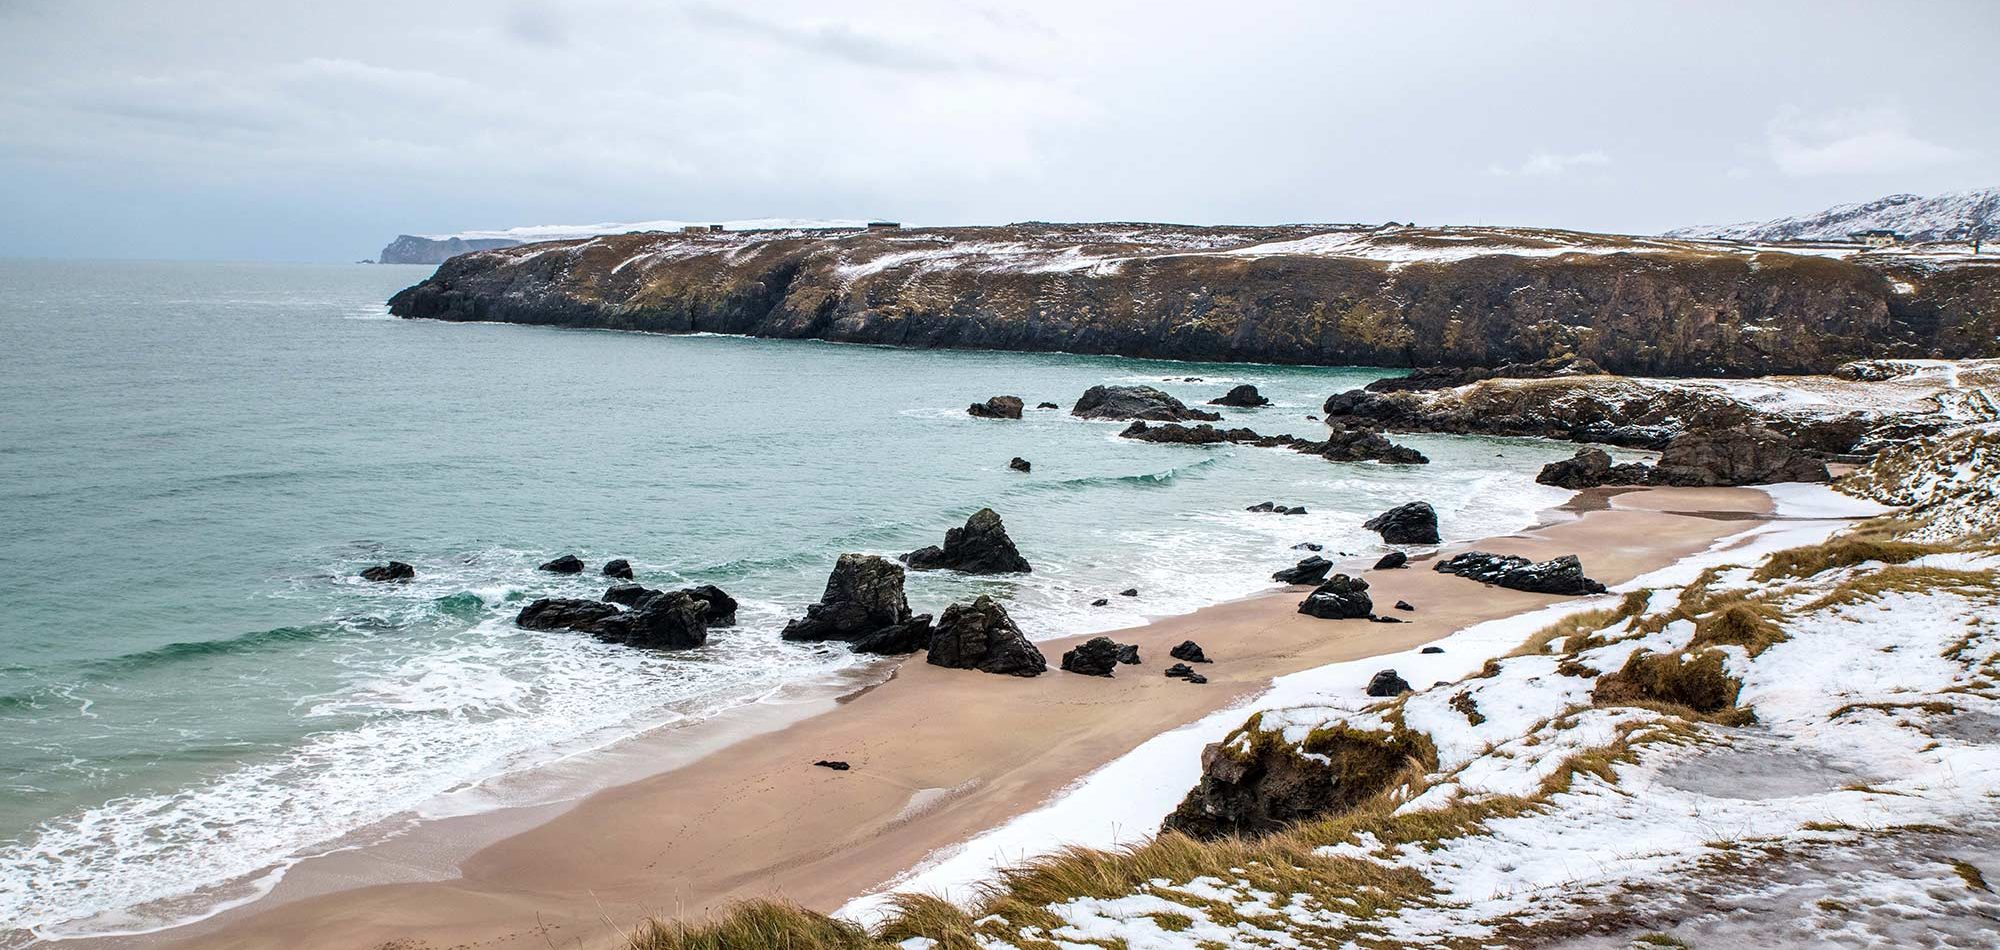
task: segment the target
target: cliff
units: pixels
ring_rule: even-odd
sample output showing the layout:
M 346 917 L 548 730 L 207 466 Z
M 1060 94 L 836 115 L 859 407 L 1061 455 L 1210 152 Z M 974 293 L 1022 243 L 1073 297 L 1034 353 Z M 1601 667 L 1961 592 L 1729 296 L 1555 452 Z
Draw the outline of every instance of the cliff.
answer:
M 1619 374 L 1740 375 L 1825 372 L 1856 357 L 1989 356 L 2000 351 L 2000 260 L 1904 252 L 1796 255 L 1747 246 L 1524 229 L 1454 228 L 1204 227 L 1134 224 L 1038 224 L 825 235 L 799 231 L 687 235 L 631 234 L 512 247 L 452 257 L 429 279 L 394 296 L 390 308 L 397 316 L 672 332 L 707 332 L 911 346 L 1060 351 L 1181 359 L 1344 365 L 1489 366 L 1575 353 Z

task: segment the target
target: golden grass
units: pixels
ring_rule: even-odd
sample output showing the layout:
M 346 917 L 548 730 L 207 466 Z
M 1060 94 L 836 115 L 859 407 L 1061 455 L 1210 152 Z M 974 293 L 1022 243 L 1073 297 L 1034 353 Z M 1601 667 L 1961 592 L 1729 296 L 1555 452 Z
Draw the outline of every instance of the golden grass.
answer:
M 1789 638 L 1775 621 L 1780 614 L 1776 608 L 1769 605 L 1739 601 L 1697 618 L 1695 622 L 1695 632 L 1688 645 L 1688 650 L 1692 652 L 1716 645 L 1735 645 L 1744 647 L 1753 658 L 1766 649 Z
M 1705 649 L 1698 652 L 1662 654 L 1644 650 L 1635 651 L 1622 668 L 1601 678 L 1593 693 L 1593 700 L 1599 705 L 1633 705 L 1642 702 L 1661 703 L 1688 708 L 1706 717 L 1715 717 L 1733 710 L 1742 684 L 1728 675 L 1726 654 L 1714 649 Z M 1724 721 L 1738 721 L 1738 716 L 1721 716 Z
M 785 902 L 768 901 L 748 901 L 732 905 L 716 919 L 692 923 L 649 921 L 629 941 L 633 950 L 826 950 L 848 950 L 852 948 L 876 948 L 882 945 L 859 926 Z
M 1889 564 L 1902 564 L 1926 555 L 1954 550 L 1954 546 L 1879 539 L 1849 534 L 1819 544 L 1774 552 L 1752 575 L 1752 580 L 1763 581 L 1784 578 L 1805 578 L 1833 569 L 1852 566 L 1873 561 Z

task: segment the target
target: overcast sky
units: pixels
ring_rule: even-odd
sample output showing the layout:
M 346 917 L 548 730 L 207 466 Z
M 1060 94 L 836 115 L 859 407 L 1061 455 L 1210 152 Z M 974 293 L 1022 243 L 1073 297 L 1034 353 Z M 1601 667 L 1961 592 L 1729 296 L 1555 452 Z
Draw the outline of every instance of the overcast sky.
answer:
M 396 233 L 660 218 L 885 217 L 935 225 L 1023 220 L 1318 221 L 1525 224 L 1630 232 L 1776 216 L 1903 191 L 1927 193 L 2000 184 L 2000 93 L 1995 87 L 2000 2 L 1262 2 L 1251 0 L 1009 2 L 669 2 L 492 0 L 369 2 L 0 0 L 0 255 L 328 260 L 370 258 Z

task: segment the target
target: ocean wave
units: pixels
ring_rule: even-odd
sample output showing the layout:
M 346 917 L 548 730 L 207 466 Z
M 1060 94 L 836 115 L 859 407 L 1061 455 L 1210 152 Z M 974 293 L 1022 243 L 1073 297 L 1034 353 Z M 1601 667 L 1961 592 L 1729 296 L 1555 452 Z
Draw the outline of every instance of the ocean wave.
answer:
M 1014 492 L 1071 492 L 1107 487 L 1131 487 L 1150 488 L 1167 486 L 1184 477 L 1207 469 L 1227 458 L 1227 454 L 1212 454 L 1195 462 L 1161 471 L 1121 475 L 1083 476 L 1065 479 L 1033 482 L 1017 487 Z

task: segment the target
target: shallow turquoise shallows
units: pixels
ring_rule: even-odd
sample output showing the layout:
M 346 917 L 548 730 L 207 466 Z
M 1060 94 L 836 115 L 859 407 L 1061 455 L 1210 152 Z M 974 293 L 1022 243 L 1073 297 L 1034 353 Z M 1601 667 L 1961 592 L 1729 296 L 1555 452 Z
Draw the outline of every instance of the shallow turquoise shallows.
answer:
M 1094 383 L 1153 383 L 1193 403 L 1251 381 L 1277 405 L 1226 412 L 1229 424 L 1315 436 L 1321 400 L 1383 374 L 1369 369 L 1242 366 L 988 352 L 932 352 L 704 336 L 679 337 L 392 320 L 382 301 L 427 271 L 401 266 L 13 262 L 0 262 L 0 920 L 19 923 L 0 947 L 43 934 L 143 929 L 241 895 L 289 861 L 346 832 L 417 813 L 444 794 L 856 665 L 843 648 L 782 644 L 777 631 L 816 597 L 839 552 L 899 553 L 933 542 L 982 505 L 998 510 L 1036 572 L 1014 579 L 913 575 L 912 605 L 927 613 L 984 591 L 1004 600 L 1034 638 L 1113 628 L 1255 592 L 1309 540 L 1363 558 L 1383 550 L 1359 522 L 1397 502 L 1431 500 L 1452 539 L 1515 529 L 1565 493 L 1533 485 L 1533 469 L 1569 449 L 1525 440 L 1399 436 L 1435 461 L 1425 468 L 1332 463 L 1276 449 L 1147 445 L 1115 438 L 1122 424 L 1078 421 L 1065 408 Z M 628 557 L 648 586 L 716 583 L 743 600 L 742 621 L 688 654 L 653 654 L 511 625 L 526 598 L 601 594 L 597 566 Z M 965 405 L 998 393 L 1063 404 L 1011 422 L 969 418 Z M 416 566 L 412 584 L 365 584 L 355 573 L 392 557 Z M 581 555 L 593 572 L 564 579 L 534 569 L 563 552 Z M 1306 517 L 1248 513 L 1246 504 L 1305 504 Z M 1014 455 L 1033 462 L 1031 475 L 1008 470 Z

